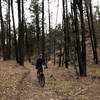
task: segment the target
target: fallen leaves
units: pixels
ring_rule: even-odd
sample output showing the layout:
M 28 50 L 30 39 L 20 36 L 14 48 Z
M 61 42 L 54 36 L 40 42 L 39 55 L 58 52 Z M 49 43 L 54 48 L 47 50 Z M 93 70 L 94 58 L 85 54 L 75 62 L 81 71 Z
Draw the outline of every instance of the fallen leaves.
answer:
M 88 76 L 86 77 L 81 78 L 77 79 L 76 78 L 75 74 L 74 69 L 72 66 L 68 69 L 63 68 L 65 67 L 58 68 L 57 64 L 55 67 L 52 63 L 47 64 L 49 68 L 46 70 L 44 70 L 44 72 L 46 80 L 46 84 L 44 88 L 41 88 L 38 82 L 37 77 L 37 72 L 33 65 L 31 65 L 27 62 L 25 62 L 25 67 L 22 67 L 16 64 L 15 61 L 11 61 L 5 62 L 1 61 L 3 62 L 0 62 L 0 100 L 16 100 L 17 97 L 17 100 L 93 100 L 99 100 L 100 98 L 100 78 L 99 80 L 100 74 L 100 68 L 97 66 L 94 67 L 94 65 L 92 66 L 88 66 Z M 27 74 L 26 73 L 29 71 L 31 72 Z M 24 76 L 23 76 L 24 74 L 26 75 Z

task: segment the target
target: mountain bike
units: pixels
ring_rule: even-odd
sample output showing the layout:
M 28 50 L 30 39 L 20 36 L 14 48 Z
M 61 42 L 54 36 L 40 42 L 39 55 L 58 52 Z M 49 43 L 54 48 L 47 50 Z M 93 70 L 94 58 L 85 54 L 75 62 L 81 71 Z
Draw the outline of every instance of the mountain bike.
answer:
M 40 86 L 43 87 L 45 86 L 45 77 L 43 71 L 39 71 L 41 72 L 37 72 L 37 76 Z

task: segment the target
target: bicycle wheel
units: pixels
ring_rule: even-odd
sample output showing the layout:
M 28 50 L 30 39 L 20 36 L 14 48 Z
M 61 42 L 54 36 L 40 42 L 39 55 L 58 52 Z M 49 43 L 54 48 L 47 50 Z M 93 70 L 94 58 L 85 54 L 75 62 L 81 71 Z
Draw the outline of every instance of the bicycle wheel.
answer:
M 41 74 L 39 80 L 40 86 L 43 87 L 45 86 L 45 78 L 44 74 Z

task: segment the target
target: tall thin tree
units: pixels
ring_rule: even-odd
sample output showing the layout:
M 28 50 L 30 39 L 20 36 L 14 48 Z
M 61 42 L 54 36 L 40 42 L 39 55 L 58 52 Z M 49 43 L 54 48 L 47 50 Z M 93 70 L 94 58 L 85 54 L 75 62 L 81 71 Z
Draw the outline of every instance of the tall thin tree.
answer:
M 24 31 L 23 24 L 24 23 L 23 20 L 24 14 L 23 16 L 24 12 L 23 9 L 24 11 L 24 4 L 23 0 L 22 1 L 22 6 L 21 5 L 21 0 L 18 0 L 18 33 L 19 31 L 18 40 L 18 60 L 19 64 L 23 66 L 24 64 L 24 33 L 23 29 Z M 21 6 L 22 8 L 21 10 Z
M 90 11 L 91 23 L 92 30 L 93 34 L 94 46 L 95 51 L 94 54 L 94 60 L 97 65 L 99 61 L 99 59 L 98 61 L 97 48 L 97 42 L 95 34 L 94 24 L 93 20 L 92 7 L 91 0 L 90 1 L 89 5 Z
M 14 11 L 13 4 L 13 0 L 11 0 L 11 5 L 12 17 L 13 24 L 14 36 L 14 41 L 15 53 L 17 64 L 18 62 L 18 47 L 16 35 L 17 35 L 16 31 L 15 24 Z
M 44 26 L 44 0 L 42 0 L 42 52 L 44 58 L 45 56 L 45 39 Z
M 93 19 L 92 15 L 93 17 L 92 12 L 91 1 L 87 1 L 85 0 L 85 5 L 86 11 L 88 22 L 89 30 L 91 42 L 92 45 L 93 57 L 95 63 L 98 63 L 97 48 L 97 44 L 96 40 L 94 27 L 93 23 Z M 91 27 L 91 25 L 92 25 L 92 26 Z M 93 34 L 94 34 L 94 35 L 93 36 Z
M 1 44 L 2 48 L 3 60 L 5 60 L 5 38 L 4 25 L 3 17 L 2 12 L 2 5 L 1 0 L 0 1 L 0 14 L 1 26 Z
M 50 60 L 51 50 L 51 20 L 50 7 L 50 0 L 48 0 L 48 12 L 49 24 L 49 58 Z
M 83 8 L 83 0 L 80 0 L 77 2 L 80 13 L 81 26 L 82 34 L 82 55 L 83 69 L 83 73 L 85 77 L 86 75 L 86 42 L 85 29 L 84 17 Z
M 38 55 L 40 52 L 40 27 L 39 23 L 40 25 L 39 16 L 39 12 L 40 14 L 38 2 L 36 1 L 35 7 L 34 10 L 35 8 L 36 20 L 36 26 L 37 38 L 37 43 Z
M 68 23 L 66 23 L 65 10 L 65 0 L 63 0 L 63 25 L 64 23 L 63 27 L 64 37 L 64 47 L 65 59 L 65 67 L 68 68 L 68 56 L 67 58 L 68 54 L 67 41 L 67 30 L 65 29 L 68 29 L 68 25 L 66 28 L 66 24 Z M 67 6 L 67 5 L 66 4 L 66 6 Z
M 80 76 L 84 76 L 83 67 L 82 58 L 82 54 L 81 49 L 80 40 L 79 31 L 78 24 L 77 11 L 77 0 L 73 0 L 73 5 L 74 19 L 74 24 L 76 36 L 76 41 L 77 47 L 76 48 L 78 59 L 79 66 Z
M 12 58 L 11 57 L 11 27 L 10 22 L 11 24 L 10 17 L 10 8 L 11 0 L 8 0 L 8 27 L 9 25 L 8 30 L 9 28 L 8 33 L 9 31 L 8 36 L 8 41 L 9 39 L 8 46 L 8 59 Z
M 25 66 L 24 65 L 24 0 L 22 0 L 22 17 L 21 30 L 21 65 Z

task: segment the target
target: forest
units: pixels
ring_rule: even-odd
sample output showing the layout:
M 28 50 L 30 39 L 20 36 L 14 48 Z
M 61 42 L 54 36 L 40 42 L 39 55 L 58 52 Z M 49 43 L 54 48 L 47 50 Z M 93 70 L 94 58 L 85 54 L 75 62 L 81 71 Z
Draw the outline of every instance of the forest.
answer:
M 100 32 L 100 5 L 99 0 L 0 0 L 0 100 L 100 100 Z

